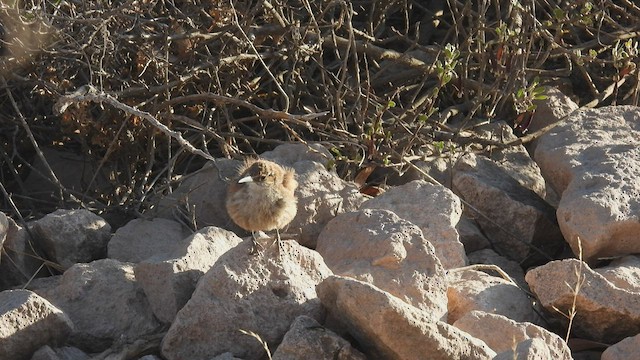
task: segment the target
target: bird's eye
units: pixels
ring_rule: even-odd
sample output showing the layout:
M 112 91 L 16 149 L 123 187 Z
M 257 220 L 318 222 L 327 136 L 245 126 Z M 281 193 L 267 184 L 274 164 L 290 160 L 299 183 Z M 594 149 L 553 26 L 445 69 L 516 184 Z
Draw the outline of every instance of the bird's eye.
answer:
M 267 177 L 272 177 L 275 175 L 272 173 L 268 173 Z

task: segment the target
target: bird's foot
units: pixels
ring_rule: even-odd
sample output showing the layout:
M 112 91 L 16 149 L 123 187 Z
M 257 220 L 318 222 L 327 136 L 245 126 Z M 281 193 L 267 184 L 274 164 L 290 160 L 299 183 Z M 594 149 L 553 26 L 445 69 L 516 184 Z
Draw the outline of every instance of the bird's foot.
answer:
M 264 249 L 264 248 L 259 242 L 257 239 L 255 232 L 252 232 L 252 246 L 250 250 L 250 254 L 253 255 L 261 255 Z

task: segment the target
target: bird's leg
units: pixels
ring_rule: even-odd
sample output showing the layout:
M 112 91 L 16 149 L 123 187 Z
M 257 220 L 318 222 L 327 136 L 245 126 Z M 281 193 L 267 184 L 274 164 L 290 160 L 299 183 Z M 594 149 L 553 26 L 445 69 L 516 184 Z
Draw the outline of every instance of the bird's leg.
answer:
M 250 254 L 257 255 L 255 254 L 260 254 L 262 249 L 262 245 L 258 242 L 255 231 L 252 231 L 252 237 L 253 245 L 250 251 Z
M 278 257 L 281 258 L 282 248 L 282 243 L 281 238 L 279 233 L 279 229 L 276 228 L 276 238 L 274 242 L 272 243 L 270 247 L 273 246 L 277 241 L 278 247 Z

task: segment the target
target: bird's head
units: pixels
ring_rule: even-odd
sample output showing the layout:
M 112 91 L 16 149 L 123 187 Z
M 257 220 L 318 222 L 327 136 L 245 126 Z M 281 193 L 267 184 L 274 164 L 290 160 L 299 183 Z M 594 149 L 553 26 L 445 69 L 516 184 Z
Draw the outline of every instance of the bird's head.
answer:
M 241 184 L 253 182 L 260 185 L 266 185 L 282 183 L 284 175 L 284 170 L 277 164 L 272 162 L 261 160 L 259 160 L 254 162 L 248 167 L 245 170 L 241 175 L 237 183 Z

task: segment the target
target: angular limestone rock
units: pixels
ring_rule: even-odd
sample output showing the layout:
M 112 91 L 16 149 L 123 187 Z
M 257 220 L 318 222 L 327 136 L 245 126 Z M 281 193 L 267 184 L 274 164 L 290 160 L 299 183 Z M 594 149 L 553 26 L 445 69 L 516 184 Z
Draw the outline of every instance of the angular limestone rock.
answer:
M 618 287 L 632 292 L 636 292 L 640 293 L 640 256 L 629 255 L 621 258 L 616 259 L 607 265 L 593 270 L 599 273 L 614 285 Z
M 2 247 L 2 252 L 0 260 L 0 290 L 8 289 L 26 284 L 30 279 L 48 275 L 46 270 L 43 266 L 43 255 L 35 242 L 29 235 L 26 229 L 16 224 L 11 218 L 7 218 L 8 222 L 8 226 L 5 233 L 6 238 Z
M 310 248 L 315 248 L 318 236 L 326 224 L 337 215 L 342 213 L 356 210 L 366 199 L 359 191 L 356 185 L 342 180 L 335 172 L 327 170 L 324 165 L 316 162 L 306 161 L 300 161 L 293 166 L 297 174 L 297 180 L 299 184 L 296 194 L 298 198 L 298 211 L 296 216 L 289 226 L 290 231 L 300 233 L 299 243 Z
M 110 259 L 104 259 L 85 264 L 77 264 L 68 269 L 62 276 L 52 279 L 50 283 L 33 290 L 64 311 L 74 323 L 75 329 L 70 339 L 75 344 L 84 349 L 97 352 L 106 349 L 115 341 L 131 341 L 155 331 L 160 325 L 154 316 L 142 289 L 135 280 L 133 264 L 125 263 Z
M 69 317 L 47 300 L 28 290 L 8 290 L 0 292 L 0 359 L 28 360 L 34 352 L 44 345 L 62 343 L 72 331 L 73 325 Z
M 107 245 L 111 237 L 111 226 L 102 218 L 85 209 L 73 210 L 59 209 L 33 223 L 33 229 L 39 238 L 41 247 L 51 259 L 67 269 L 77 263 L 86 263 L 98 259 L 106 257 L 107 251 Z
M 296 360 L 300 359 L 313 360 L 335 359 L 348 360 L 366 360 L 366 357 L 360 352 L 352 347 L 350 343 L 330 330 L 322 326 L 315 320 L 307 316 L 302 315 L 296 319 L 273 355 L 273 360 Z
M 371 283 L 377 287 L 388 292 L 414 306 L 426 311 L 436 319 L 445 319 L 447 310 L 446 289 L 446 281 L 443 268 L 435 254 L 433 247 L 423 236 L 420 228 L 387 210 L 375 209 L 364 209 L 359 211 L 342 214 L 329 222 L 319 237 L 317 249 L 334 273 Z
M 636 359 L 640 358 L 640 334 L 636 335 L 637 336 L 628 337 L 617 343 L 609 347 L 602 353 L 601 360 L 621 360 Z
M 540 138 L 535 153 L 535 158 L 547 180 L 561 197 L 557 212 L 558 222 L 564 236 L 578 258 L 582 247 L 582 258 L 590 264 L 600 257 L 621 256 L 640 252 L 638 237 L 640 233 L 640 202 L 640 108 L 629 106 L 613 106 L 576 112 L 565 121 Z
M 448 291 L 449 307 L 448 323 L 452 323 L 472 311 L 477 310 L 502 315 L 510 319 L 520 322 L 535 322 L 537 318 L 531 302 L 525 292 L 514 284 L 502 278 L 489 275 L 483 272 L 470 269 L 457 269 L 448 273 L 449 285 Z
M 553 314 L 557 314 L 554 307 L 565 314 L 569 314 L 575 297 L 576 313 L 572 326 L 572 333 L 593 340 L 603 342 L 614 342 L 619 341 L 626 337 L 635 335 L 640 332 L 640 293 L 626 290 L 617 287 L 608 281 L 603 276 L 592 270 L 587 264 L 576 259 L 568 259 L 560 261 L 553 261 L 529 271 L 525 277 L 530 287 L 545 308 Z M 576 294 L 574 290 L 576 283 L 582 284 Z M 559 319 L 564 320 L 564 316 L 558 315 Z
M 228 352 L 239 358 L 258 359 L 264 355 L 264 349 L 257 339 L 242 331 L 255 333 L 268 344 L 270 349 L 275 349 L 297 316 L 306 315 L 316 319 L 322 319 L 324 311 L 316 294 L 315 285 L 331 274 L 320 256 L 314 251 L 303 247 L 294 241 L 283 241 L 281 245 L 266 246 L 261 254 L 249 254 L 253 244 L 250 238 L 222 255 L 212 268 L 201 278 L 192 297 L 178 313 L 162 343 L 162 355 L 169 360 L 187 359 L 194 360 L 205 360 Z
M 472 154 L 466 154 L 456 165 L 453 180 L 454 190 L 481 214 L 477 214 L 473 209 L 469 208 L 469 214 L 474 217 L 495 248 L 498 253 L 518 262 L 550 258 L 563 247 L 564 240 L 556 222 L 555 209 L 548 204 L 536 193 L 522 186 L 504 170 L 491 161 L 483 157 Z M 534 247 L 545 254 L 540 254 Z
M 441 185 L 434 185 L 421 180 L 416 180 L 400 186 L 394 187 L 377 197 L 366 201 L 361 208 L 382 209 L 392 211 L 398 216 L 420 227 L 424 237 L 435 247 L 435 252 L 445 269 L 457 268 L 467 265 L 467 261 L 464 247 L 460 241 L 456 226 L 461 217 L 462 211 L 460 200 L 452 191 Z
M 135 267 L 135 275 L 138 282 L 145 292 L 154 313 L 159 320 L 170 324 L 177 313 L 188 301 L 196 287 L 198 281 L 214 264 L 222 254 L 243 241 L 233 233 L 229 231 L 215 227 L 206 227 L 187 238 L 179 241 L 173 245 L 174 249 L 170 253 L 160 254 L 139 263 Z
M 387 292 L 381 290 L 371 284 L 348 278 L 333 276 L 324 280 L 318 287 L 318 295 L 333 318 L 339 319 L 350 335 L 357 340 L 370 358 L 396 360 L 429 359 L 433 360 L 466 359 L 472 360 L 490 359 L 496 354 L 481 341 L 474 338 L 452 326 L 436 320 L 428 313 L 404 302 Z
M 161 218 L 155 218 L 150 220 L 142 219 L 134 219 L 116 231 L 108 244 L 108 257 L 123 262 L 130 262 L 137 263 L 157 255 L 165 255 L 173 252 L 180 247 L 180 241 L 190 235 L 191 231 L 178 222 L 172 220 Z
M 481 311 L 470 311 L 452 325 L 485 342 L 490 348 L 498 353 L 512 350 L 514 345 L 530 339 L 539 339 L 550 355 L 547 359 L 562 360 L 572 360 L 571 352 L 564 340 L 557 335 L 543 328 L 528 322 L 518 322 L 501 315 L 488 313 Z

